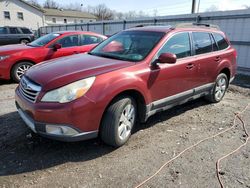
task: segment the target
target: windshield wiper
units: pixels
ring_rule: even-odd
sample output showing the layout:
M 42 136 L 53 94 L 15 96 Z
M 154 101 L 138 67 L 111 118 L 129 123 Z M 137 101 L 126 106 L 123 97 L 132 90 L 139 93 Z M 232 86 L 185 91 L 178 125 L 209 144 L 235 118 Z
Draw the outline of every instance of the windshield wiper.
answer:
M 88 54 L 101 57 L 113 59 L 123 60 L 127 60 L 128 59 L 124 58 L 117 56 L 109 55 L 111 54 L 97 53 L 89 52 Z

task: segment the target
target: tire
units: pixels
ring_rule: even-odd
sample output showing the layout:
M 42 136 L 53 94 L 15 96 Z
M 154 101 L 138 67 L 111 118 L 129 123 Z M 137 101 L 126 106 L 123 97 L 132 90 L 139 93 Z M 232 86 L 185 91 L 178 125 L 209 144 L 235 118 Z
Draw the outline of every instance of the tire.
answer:
M 20 42 L 20 44 L 26 44 L 30 42 L 28 39 L 21 39 Z
M 23 74 L 32 66 L 34 65 L 30 62 L 21 62 L 19 63 L 18 63 L 15 65 L 14 66 L 11 73 L 11 76 L 14 81 L 18 83 L 20 80 Z
M 128 140 L 131 135 L 131 132 L 135 124 L 137 115 L 137 108 L 136 103 L 134 99 L 128 96 L 124 96 L 116 99 L 107 109 L 102 120 L 101 125 L 101 139 L 107 144 L 115 147 L 119 147 L 125 144 Z
M 223 73 L 220 73 L 217 77 L 215 83 L 215 84 L 209 95 L 208 95 L 204 98 L 210 102 L 215 103 L 216 103 L 220 102 L 223 98 L 227 90 L 229 83 L 227 75 Z

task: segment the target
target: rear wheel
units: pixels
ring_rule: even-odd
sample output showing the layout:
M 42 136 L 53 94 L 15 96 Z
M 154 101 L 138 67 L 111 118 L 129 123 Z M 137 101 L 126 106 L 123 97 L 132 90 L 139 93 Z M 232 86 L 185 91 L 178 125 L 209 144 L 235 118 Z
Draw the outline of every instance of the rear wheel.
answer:
M 112 103 L 105 112 L 101 127 L 101 137 L 103 141 L 107 144 L 112 146 L 117 147 L 124 145 L 127 141 L 131 135 L 131 132 L 133 128 L 136 121 L 137 111 L 136 103 L 134 99 L 128 96 L 124 96 L 119 98 Z
M 17 63 L 16 66 L 15 64 L 12 70 L 11 75 L 12 79 L 16 82 L 19 82 L 24 73 L 32 66 L 34 65 L 30 62 L 19 62 L 21 63 Z
M 214 103 L 220 102 L 223 98 L 225 94 L 228 87 L 228 79 L 226 74 L 222 73 L 220 73 L 217 78 L 214 86 L 210 94 L 207 96 L 206 97 L 207 100 Z

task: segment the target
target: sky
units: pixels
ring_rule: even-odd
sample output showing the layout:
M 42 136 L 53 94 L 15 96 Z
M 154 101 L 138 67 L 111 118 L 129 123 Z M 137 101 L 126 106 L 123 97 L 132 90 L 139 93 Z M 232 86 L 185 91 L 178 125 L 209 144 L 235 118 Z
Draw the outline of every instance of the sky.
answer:
M 100 4 L 106 4 L 110 8 L 117 11 L 121 12 L 136 11 L 143 11 L 148 14 L 153 15 L 156 13 L 159 16 L 177 14 L 181 14 L 190 13 L 191 9 L 191 4 L 192 0 L 105 0 L 107 1 L 101 0 L 59 0 L 58 3 L 65 5 L 72 3 L 77 4 L 79 3 L 79 7 L 82 3 L 86 8 L 88 5 L 93 6 Z M 216 6 L 220 10 L 227 10 L 242 9 L 246 5 L 250 6 L 250 0 L 200 0 L 200 5 L 199 12 L 203 12 L 212 6 Z M 46 0 L 38 0 L 38 2 L 42 4 Z M 198 5 L 198 0 L 196 0 Z

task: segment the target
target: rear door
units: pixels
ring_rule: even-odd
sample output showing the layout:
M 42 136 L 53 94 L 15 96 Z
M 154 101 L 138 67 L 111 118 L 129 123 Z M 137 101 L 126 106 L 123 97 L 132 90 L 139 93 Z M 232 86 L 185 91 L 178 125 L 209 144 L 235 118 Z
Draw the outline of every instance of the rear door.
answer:
M 212 36 L 209 32 L 192 32 L 193 43 L 194 47 L 195 59 L 197 65 L 197 69 L 198 73 L 196 74 L 195 83 L 195 87 L 205 85 L 214 82 L 215 78 L 214 79 L 215 72 L 217 65 L 221 60 L 219 56 L 218 52 L 216 52 L 217 48 L 217 46 Z
M 22 34 L 18 28 L 16 27 L 9 27 L 9 31 L 8 40 L 9 38 L 8 43 L 11 44 L 16 44 L 20 43 L 20 40 L 22 36 Z

